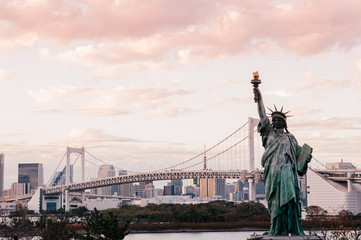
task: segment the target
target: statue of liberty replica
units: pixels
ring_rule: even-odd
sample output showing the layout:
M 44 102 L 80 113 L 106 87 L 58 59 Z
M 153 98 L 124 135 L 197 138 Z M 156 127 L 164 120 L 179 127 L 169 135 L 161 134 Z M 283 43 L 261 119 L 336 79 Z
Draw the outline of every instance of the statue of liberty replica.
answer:
M 260 119 L 258 130 L 262 138 L 262 145 L 266 149 L 262 157 L 261 163 L 264 168 L 264 178 L 266 198 L 271 219 L 271 224 L 269 232 L 264 234 L 271 236 L 305 236 L 301 223 L 301 193 L 299 185 L 298 176 L 302 176 L 306 173 L 308 165 L 312 157 L 312 148 L 305 144 L 301 147 L 297 142 L 296 138 L 288 131 L 287 122 L 288 112 L 283 112 L 283 106 L 279 111 L 276 107 L 267 116 L 263 102 L 262 96 L 258 86 L 261 82 L 257 71 L 253 75 L 254 79 L 250 82 L 253 84 L 254 97 L 257 107 Z

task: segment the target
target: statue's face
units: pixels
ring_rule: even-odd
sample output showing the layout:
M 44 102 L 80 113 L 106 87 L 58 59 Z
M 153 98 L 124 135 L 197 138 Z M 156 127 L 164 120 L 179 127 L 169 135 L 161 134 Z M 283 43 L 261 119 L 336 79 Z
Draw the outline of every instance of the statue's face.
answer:
M 274 117 L 273 119 L 272 117 L 272 126 L 273 124 L 274 128 L 279 129 L 281 129 L 285 127 L 285 122 L 282 118 L 278 117 Z

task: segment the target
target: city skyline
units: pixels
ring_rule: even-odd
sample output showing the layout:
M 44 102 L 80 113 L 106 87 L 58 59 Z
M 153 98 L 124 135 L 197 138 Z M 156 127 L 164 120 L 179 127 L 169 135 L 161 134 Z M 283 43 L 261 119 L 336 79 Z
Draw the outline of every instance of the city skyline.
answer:
M 361 115 L 359 111 L 361 83 L 361 17 L 357 10 L 361 7 L 360 1 L 264 1 L 260 2 L 226 1 L 192 1 L 185 5 L 183 0 L 129 1 L 115 0 L 107 3 L 92 1 L 23 0 L 23 1 L 0 1 L 0 73 L 2 121 L 0 144 L 5 170 L 4 189 L 17 180 L 18 163 L 42 163 L 44 167 L 44 183 L 48 181 L 68 147 L 84 147 L 94 155 L 117 167 L 131 171 L 150 171 L 185 160 L 203 151 L 204 144 L 211 146 L 241 126 L 250 117 L 258 117 L 251 84 L 252 72 L 259 71 L 262 82 L 260 86 L 266 107 L 282 106 L 294 116 L 288 120 L 289 131 L 295 135 L 301 146 L 305 141 L 314 148 L 314 157 L 324 163 L 344 160 L 360 167 Z M 315 160 L 310 166 L 319 166 Z

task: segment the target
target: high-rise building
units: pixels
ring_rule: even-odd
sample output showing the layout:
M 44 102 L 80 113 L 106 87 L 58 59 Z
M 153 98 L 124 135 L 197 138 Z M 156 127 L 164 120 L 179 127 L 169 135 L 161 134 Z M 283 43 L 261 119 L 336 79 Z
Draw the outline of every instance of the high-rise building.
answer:
M 143 197 L 143 191 L 144 187 L 140 184 L 134 184 L 132 187 L 132 196 L 137 197 Z
M 157 196 L 156 194 L 157 194 L 153 184 L 151 183 L 150 183 L 145 186 L 143 196 L 144 194 L 144 198 L 153 198 Z
M 187 185 L 189 186 L 184 186 L 183 189 L 183 194 L 186 195 L 194 195 L 195 193 L 195 188 L 193 186 Z
M 163 195 L 166 196 L 170 196 L 174 195 L 174 185 L 167 184 L 169 185 L 165 186 L 164 187 Z
M 213 198 L 211 197 L 215 196 L 215 179 L 213 178 L 207 178 L 203 179 L 200 179 L 200 198 Z
M 0 197 L 4 195 L 3 193 L 4 189 L 4 155 L 2 152 L 0 155 Z
M 42 186 L 44 181 L 43 174 L 43 164 L 39 163 L 21 163 L 23 164 L 18 164 L 18 183 L 29 183 L 30 185 L 30 191 L 32 191 L 39 186 Z
M 30 184 L 28 183 L 15 183 L 17 182 L 10 184 L 9 195 L 10 196 L 19 196 L 24 195 L 30 193 Z
M 115 175 L 115 171 L 114 166 L 110 164 L 111 165 L 103 165 L 99 167 L 98 172 L 98 178 L 103 178 L 114 177 Z M 106 187 L 102 187 L 98 189 L 97 193 L 101 195 L 112 195 L 112 193 L 116 187 L 117 186 L 108 186 Z
M 226 179 L 215 179 L 215 194 L 216 196 L 220 196 L 224 199 L 226 199 Z
M 112 195 L 117 194 L 119 196 L 130 197 L 132 193 L 132 188 L 131 190 L 132 184 L 130 183 L 123 183 L 125 184 L 115 185 L 112 190 Z M 127 174 L 127 170 L 119 170 L 118 172 L 118 176 L 128 175 Z
M 226 197 L 230 199 L 231 200 L 234 200 L 236 195 L 232 195 L 235 194 L 236 190 L 236 188 L 237 182 L 232 182 L 234 183 L 226 183 Z M 232 199 L 231 198 L 230 196 L 232 196 Z
M 174 187 L 174 195 L 180 195 L 182 194 L 183 180 L 181 179 L 172 179 L 171 181 L 171 185 L 175 186 Z

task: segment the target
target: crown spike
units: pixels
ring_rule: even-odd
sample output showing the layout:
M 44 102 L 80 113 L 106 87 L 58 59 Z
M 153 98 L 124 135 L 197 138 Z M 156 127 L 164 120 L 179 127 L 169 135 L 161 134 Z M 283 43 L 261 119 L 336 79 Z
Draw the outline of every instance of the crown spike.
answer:
M 283 112 L 283 105 L 280 111 L 281 112 Z
M 274 103 L 274 107 L 277 112 L 278 110 L 275 104 Z
M 286 115 L 290 112 L 292 111 L 288 111 L 284 113 Z

